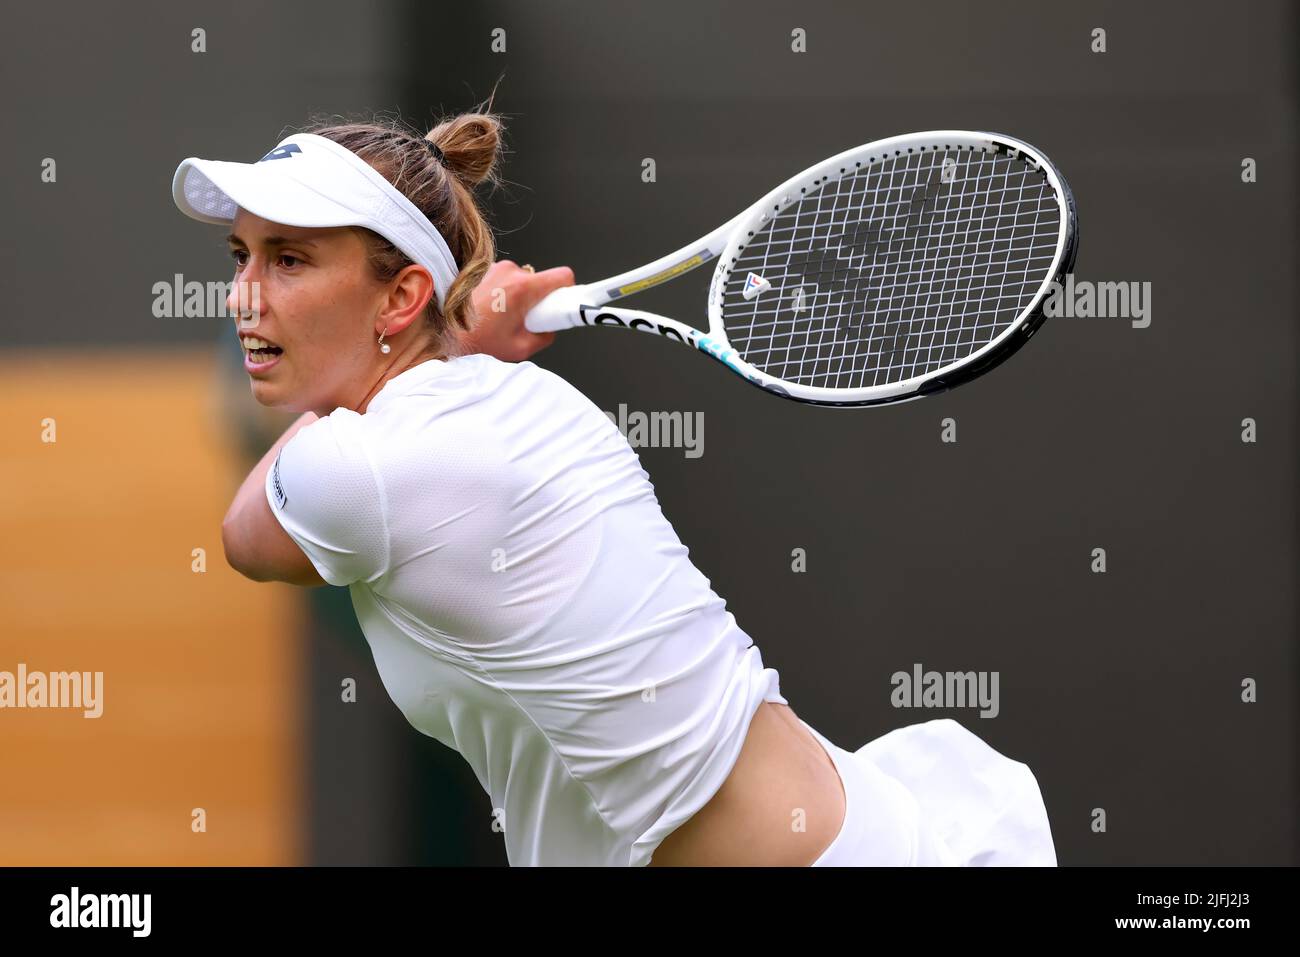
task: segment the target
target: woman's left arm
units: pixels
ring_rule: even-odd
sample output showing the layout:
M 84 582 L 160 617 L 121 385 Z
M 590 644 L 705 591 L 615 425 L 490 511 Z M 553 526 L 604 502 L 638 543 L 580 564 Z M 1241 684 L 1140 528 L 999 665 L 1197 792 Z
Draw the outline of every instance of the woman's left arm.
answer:
M 238 572 L 255 581 L 281 581 L 297 585 L 312 587 L 327 584 L 308 557 L 287 533 L 272 513 L 266 497 L 265 486 L 267 474 L 283 447 L 299 431 L 319 418 L 314 412 L 306 412 L 293 423 L 262 458 L 241 485 L 222 523 L 222 541 L 228 563 Z
M 471 299 L 476 316 L 473 327 L 459 336 L 463 351 L 470 353 L 485 353 L 503 361 L 519 363 L 554 342 L 555 333 L 533 333 L 524 326 L 524 318 L 535 305 L 556 289 L 574 285 L 574 273 L 569 267 L 556 267 L 534 273 L 509 260 L 499 260 L 490 267 L 474 291 Z

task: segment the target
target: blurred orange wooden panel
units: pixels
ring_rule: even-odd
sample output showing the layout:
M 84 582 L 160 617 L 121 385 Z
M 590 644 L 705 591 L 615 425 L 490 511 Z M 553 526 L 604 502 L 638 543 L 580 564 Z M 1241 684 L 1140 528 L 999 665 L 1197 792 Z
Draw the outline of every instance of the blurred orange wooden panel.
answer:
M 83 354 L 50 350 L 0 355 L 0 671 L 103 672 L 103 715 L 92 720 L 73 710 L 0 708 L 0 865 L 276 865 L 301 863 L 305 843 L 300 686 L 301 597 L 289 586 L 251 583 L 225 567 L 220 542 L 220 519 L 243 473 L 230 426 L 220 420 L 217 365 L 212 350 L 137 350 Z M 206 834 L 191 830 L 193 809 L 206 810 Z M 206 572 L 192 571 L 194 549 L 206 550 Z M 42 442 L 43 420 L 55 424 L 56 442 Z

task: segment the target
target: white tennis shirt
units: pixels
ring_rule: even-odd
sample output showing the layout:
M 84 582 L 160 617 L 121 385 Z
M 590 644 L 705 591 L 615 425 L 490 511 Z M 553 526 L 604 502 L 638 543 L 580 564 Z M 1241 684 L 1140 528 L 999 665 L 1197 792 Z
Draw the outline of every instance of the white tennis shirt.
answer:
M 462 754 L 491 798 L 494 819 L 483 823 L 502 831 L 510 865 L 646 865 L 660 842 L 713 797 L 738 759 L 752 717 L 764 699 L 785 704 L 778 677 L 695 566 L 661 509 L 638 457 L 609 418 L 568 382 L 530 362 L 507 363 L 476 354 L 421 363 L 388 381 L 362 414 L 342 408 L 300 430 L 283 448 L 265 483 L 271 510 L 329 584 L 347 586 L 384 686 L 412 726 Z

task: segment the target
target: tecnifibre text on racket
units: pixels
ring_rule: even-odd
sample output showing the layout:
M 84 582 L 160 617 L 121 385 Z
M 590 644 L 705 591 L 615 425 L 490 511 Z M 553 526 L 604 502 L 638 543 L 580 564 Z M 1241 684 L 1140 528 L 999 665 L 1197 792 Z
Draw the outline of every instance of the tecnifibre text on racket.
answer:
M 796 175 L 709 235 L 653 262 L 602 281 L 557 289 L 529 312 L 524 323 L 534 333 L 583 326 L 614 326 L 654 333 L 699 349 L 763 389 L 795 400 L 833 406 L 862 406 L 909 400 L 948 389 L 988 371 L 1020 347 L 1044 320 L 1043 305 L 1053 283 L 1072 270 L 1078 249 L 1075 201 L 1063 177 L 1043 154 L 1028 144 L 1003 134 L 963 131 L 933 131 L 896 136 L 842 152 Z M 717 260 L 707 304 L 708 332 L 657 314 L 607 306 L 613 301 L 676 278 L 702 264 Z

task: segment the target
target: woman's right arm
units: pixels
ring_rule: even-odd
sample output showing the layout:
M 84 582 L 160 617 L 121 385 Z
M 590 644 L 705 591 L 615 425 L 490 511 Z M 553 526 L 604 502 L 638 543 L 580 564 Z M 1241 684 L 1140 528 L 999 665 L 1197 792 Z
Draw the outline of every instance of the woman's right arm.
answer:
M 306 412 L 295 421 L 266 453 L 242 483 L 223 521 L 222 540 L 227 561 L 236 571 L 255 581 L 280 581 L 310 587 L 327 584 L 299 546 L 284 530 L 271 511 L 266 496 L 266 478 L 281 450 L 300 430 L 318 420 L 314 412 Z

